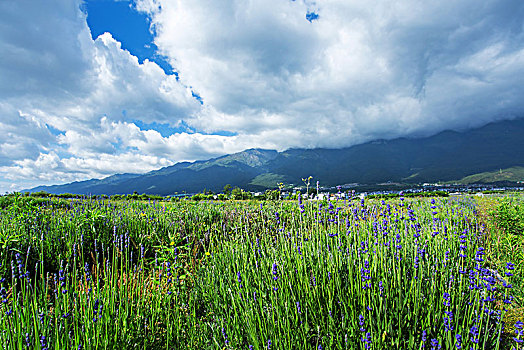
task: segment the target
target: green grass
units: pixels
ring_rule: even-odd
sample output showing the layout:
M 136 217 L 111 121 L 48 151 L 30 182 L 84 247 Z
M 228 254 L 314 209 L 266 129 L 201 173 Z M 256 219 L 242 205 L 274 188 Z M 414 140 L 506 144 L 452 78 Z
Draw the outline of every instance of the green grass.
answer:
M 257 176 L 250 182 L 251 185 L 255 185 L 267 188 L 273 188 L 279 183 L 284 181 L 285 180 L 285 176 L 284 175 L 269 173 L 265 173 Z
M 473 198 L 431 198 L 301 203 L 285 201 L 248 202 L 181 202 L 73 200 L 53 199 L 36 202 L 26 198 L 17 197 L 4 200 L 0 215 L 0 283 L 0 343 L 3 348 L 18 349 L 29 347 L 101 349 L 120 348 L 160 349 L 362 349 L 428 349 L 433 338 L 446 350 L 458 344 L 467 349 L 508 348 L 517 343 L 502 328 L 501 320 L 518 306 L 518 297 L 510 305 L 511 295 L 518 295 L 520 263 L 514 255 L 496 255 Z M 497 275 L 503 275 L 504 283 L 514 283 L 518 288 L 506 288 Z M 509 260 L 517 265 L 515 270 L 505 268 Z M 504 276 L 510 271 L 516 271 L 515 276 Z
M 516 263 L 516 268 L 514 272 L 513 282 L 516 286 L 516 296 L 524 303 L 524 199 L 522 196 L 514 195 L 512 196 L 493 196 L 482 200 L 480 207 L 484 215 L 484 221 L 485 229 L 489 236 L 486 247 L 489 252 L 490 260 L 494 266 L 501 266 L 507 261 L 512 261 Z
M 505 169 L 501 169 L 497 171 L 487 172 L 472 175 L 465 177 L 460 180 L 449 182 L 452 183 L 468 184 L 479 183 L 491 183 L 509 181 L 511 182 L 524 181 L 524 167 L 513 167 Z

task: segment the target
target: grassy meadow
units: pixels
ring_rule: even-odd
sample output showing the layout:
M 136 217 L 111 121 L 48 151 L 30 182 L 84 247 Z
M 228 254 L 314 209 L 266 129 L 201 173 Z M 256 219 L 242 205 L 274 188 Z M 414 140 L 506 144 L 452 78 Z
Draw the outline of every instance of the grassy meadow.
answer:
M 320 202 L 278 201 L 183 201 L 177 202 L 95 199 L 39 199 L 11 196 L 0 199 L 0 346 L 5 349 L 408 349 L 519 349 L 524 338 L 521 306 L 524 299 L 522 231 L 524 220 L 523 197 L 489 197 L 405 198 Z

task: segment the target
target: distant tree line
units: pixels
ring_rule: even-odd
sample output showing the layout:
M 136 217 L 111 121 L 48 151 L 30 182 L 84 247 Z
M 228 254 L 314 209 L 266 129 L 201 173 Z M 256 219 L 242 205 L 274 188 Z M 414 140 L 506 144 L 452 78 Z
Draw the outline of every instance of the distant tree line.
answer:
M 449 193 L 445 191 L 426 191 L 428 192 L 423 192 L 403 193 L 402 195 L 398 193 L 380 194 L 372 194 L 365 197 L 371 199 L 373 199 L 371 198 L 380 199 L 390 199 L 402 197 L 449 197 Z
M 216 194 L 212 191 L 205 189 L 200 193 L 195 194 L 191 196 L 177 193 L 171 196 L 164 196 L 144 193 L 139 194 L 135 191 L 131 194 L 121 194 L 107 195 L 103 194 L 97 195 L 88 195 L 67 193 L 59 194 L 54 194 L 43 191 L 33 192 L 26 192 L 20 193 L 16 192 L 5 195 L 4 197 L 22 197 L 46 199 L 85 199 L 87 198 L 103 200 L 144 200 L 167 201 L 179 201 L 182 199 L 189 199 L 197 201 L 208 200 L 278 200 L 280 197 L 280 190 L 267 190 L 263 193 L 255 195 L 251 192 L 245 190 L 238 187 L 233 187 L 229 184 L 224 187 L 224 193 L 220 193 Z
M 276 200 L 283 199 L 280 189 L 269 189 L 264 192 L 260 192 L 255 195 L 251 192 L 238 187 L 233 187 L 229 184 L 224 187 L 223 193 L 216 194 L 212 191 L 205 189 L 200 193 L 190 195 L 176 194 L 172 196 L 163 196 L 151 194 L 139 194 L 135 191 L 133 194 L 97 195 L 90 196 L 84 195 L 67 193 L 59 194 L 53 194 L 42 191 L 30 193 L 28 192 L 20 193 L 14 192 L 3 197 L 10 197 L 14 196 L 47 199 L 57 198 L 58 199 L 84 199 L 88 198 L 102 200 L 141 200 L 170 201 L 175 202 L 184 199 L 188 199 L 196 201 L 204 201 L 217 200 L 221 201 L 230 200 Z M 401 195 L 400 193 L 378 194 L 370 194 L 365 197 L 369 199 L 392 199 L 400 197 L 448 197 L 449 193 L 442 191 L 429 191 L 427 192 L 405 193 Z M 297 192 L 292 194 L 288 194 L 285 199 L 290 200 L 297 200 L 301 192 Z M 309 189 L 308 194 L 311 199 L 317 194 L 315 189 Z

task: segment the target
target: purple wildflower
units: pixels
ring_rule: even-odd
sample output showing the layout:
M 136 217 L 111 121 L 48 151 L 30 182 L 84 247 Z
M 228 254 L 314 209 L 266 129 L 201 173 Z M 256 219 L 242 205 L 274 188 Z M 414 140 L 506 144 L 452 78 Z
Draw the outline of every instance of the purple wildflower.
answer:
M 227 338 L 227 335 L 224 328 L 222 326 L 221 332 L 224 338 L 224 339 L 226 346 L 227 346 L 229 342 Z
M 444 305 L 449 307 L 450 305 L 450 294 L 446 292 L 444 292 L 443 297 L 443 303 Z
M 475 325 L 473 325 L 470 330 L 470 335 L 471 333 L 470 339 L 473 343 L 478 344 L 479 341 L 478 336 L 479 336 L 478 327 Z
M 275 262 L 272 267 L 272 270 L 273 278 L 276 282 L 278 279 L 278 269 L 277 271 L 278 266 Z
M 520 343 L 524 342 L 524 340 L 523 339 L 519 339 L 523 336 L 522 326 L 523 328 L 524 323 L 519 320 L 520 321 L 517 321 L 515 325 L 515 329 L 516 337 L 513 338 L 514 341 L 518 343 Z
M 462 338 L 460 334 L 456 334 L 455 339 L 456 337 L 456 343 L 455 345 L 457 349 L 461 349 L 462 347 Z
M 446 332 L 450 331 L 454 329 L 452 324 L 451 323 L 453 320 L 453 313 L 450 311 L 445 311 L 445 313 L 447 316 L 448 317 L 444 317 L 444 324 Z

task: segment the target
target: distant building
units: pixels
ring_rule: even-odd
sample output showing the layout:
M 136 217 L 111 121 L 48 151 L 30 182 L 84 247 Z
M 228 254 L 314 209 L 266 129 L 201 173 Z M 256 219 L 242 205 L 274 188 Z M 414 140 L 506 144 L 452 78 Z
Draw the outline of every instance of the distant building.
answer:
M 318 200 L 323 200 L 328 198 L 329 194 L 324 193 L 320 193 L 316 195 L 315 199 Z

